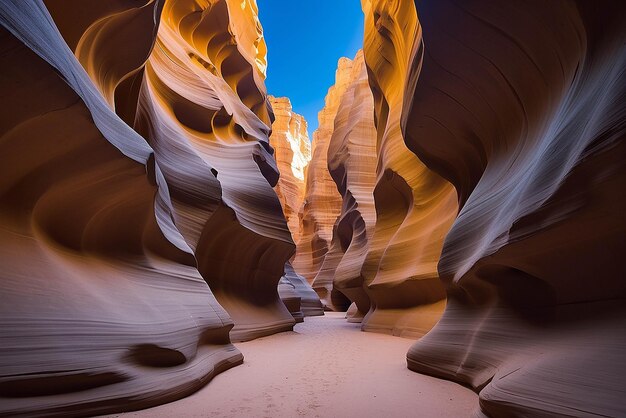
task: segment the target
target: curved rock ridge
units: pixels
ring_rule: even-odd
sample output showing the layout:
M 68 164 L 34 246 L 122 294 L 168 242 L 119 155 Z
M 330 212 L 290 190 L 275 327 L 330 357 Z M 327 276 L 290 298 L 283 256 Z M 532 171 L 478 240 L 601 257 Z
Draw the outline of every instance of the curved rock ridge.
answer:
M 243 361 L 240 352 L 230 344 L 229 332 L 234 323 L 220 306 L 199 273 L 190 248 L 173 223 L 169 190 L 149 145 L 111 110 L 102 85 L 93 83 L 64 40 L 42 1 L 6 1 L 0 9 L 0 62 L 4 71 L 0 81 L 4 105 L 0 125 L 0 301 L 0 327 L 3 336 L 0 351 L 0 415 L 87 415 L 141 408 L 177 399 L 197 390 L 217 373 Z M 123 78 L 122 70 L 136 75 L 143 64 L 142 58 L 121 64 L 117 55 L 101 61 L 100 72 L 110 65 L 113 72 Z M 87 23 L 109 18 L 110 9 L 94 10 Z M 153 39 L 141 38 L 137 51 L 150 50 Z M 125 15 L 125 6 L 118 2 L 120 15 Z M 76 3 L 83 11 L 89 6 Z
M 599 6 L 583 1 L 524 2 L 444 1 L 415 1 L 423 31 L 423 44 L 417 32 L 410 56 L 403 119 L 406 144 L 431 168 L 453 183 L 458 192 L 461 210 L 446 238 L 438 268 L 448 294 L 448 305 L 442 319 L 432 331 L 414 345 L 407 355 L 409 369 L 466 383 L 480 391 L 480 416 L 626 416 L 626 394 L 624 390 L 626 332 L 626 269 L 622 259 L 625 252 L 626 126 L 626 49 L 625 4 L 610 0 Z
M 301 308 L 301 298 L 298 294 L 295 287 L 286 275 L 283 275 L 280 279 L 278 285 L 278 293 L 281 300 L 284 305 L 288 310 L 290 312 L 296 323 L 304 322 L 304 314 Z
M 313 283 L 331 246 L 333 228 L 341 209 L 341 197 L 333 180 L 328 171 L 327 163 L 328 147 L 334 128 L 334 121 L 341 98 L 349 84 L 352 62 L 349 58 L 340 58 L 335 75 L 335 84 L 330 87 L 325 98 L 325 106 L 318 114 L 319 126 L 313 134 L 312 157 L 306 171 L 306 185 L 304 202 L 300 210 L 300 238 L 297 244 L 296 256 L 293 262 L 294 267 L 309 283 Z M 322 282 L 318 281 L 314 288 L 329 309 L 334 309 L 326 293 L 326 282 L 333 279 L 331 275 Z M 343 303 L 348 301 L 342 297 Z
M 365 15 L 364 55 L 370 84 L 374 98 L 377 156 L 376 184 L 373 191 L 376 209 L 376 225 L 361 272 L 372 305 L 362 324 L 362 330 L 390 333 L 396 335 L 421 337 L 438 321 L 445 305 L 446 294 L 437 274 L 437 265 L 445 236 L 457 213 L 458 207 L 454 188 L 440 176 L 429 169 L 406 148 L 400 126 L 409 57 L 416 39 L 420 41 L 420 30 L 414 5 L 410 2 L 400 1 L 365 0 L 362 4 Z
M 293 328 L 294 320 L 279 298 L 277 286 L 284 273 L 284 266 L 294 252 L 294 246 L 276 194 L 272 188 L 278 180 L 278 171 L 268 139 L 271 112 L 263 81 L 265 56 L 262 47 L 262 30 L 256 19 L 254 2 L 170 0 L 165 3 L 155 47 L 148 60 L 140 93 L 136 129 L 146 137 L 155 150 L 155 157 L 171 189 L 175 220 L 198 262 L 198 268 L 219 302 L 233 318 L 235 325 L 230 335 L 232 340 L 241 341 Z M 257 30 L 256 34 L 250 33 L 250 26 Z
M 304 277 L 298 274 L 295 270 L 290 260 L 285 265 L 285 276 L 290 283 L 294 286 L 296 292 L 301 299 L 301 309 L 305 316 L 324 316 L 324 311 L 323 306 L 318 295 Z
M 342 198 L 341 211 L 334 227 L 331 247 L 313 284 L 326 300 L 326 305 L 333 306 L 339 305 L 345 310 L 345 297 L 357 304 L 359 309 L 355 315 L 350 315 L 352 321 L 359 321 L 370 309 L 369 299 L 365 292 L 361 271 L 373 230 L 376 215 L 374 206 L 373 191 L 376 178 L 376 130 L 374 124 L 374 110 L 373 99 L 368 83 L 367 74 L 362 51 L 359 51 L 352 62 L 348 85 L 341 98 L 334 121 L 334 129 L 329 143 L 327 156 L 328 170 Z
M 164 1 L 160 0 L 144 0 L 140 2 L 133 0 L 98 2 L 87 7 L 82 0 L 43 0 L 64 39 L 107 102 L 126 123 L 132 126 L 134 120 L 139 90 L 141 83 L 144 65 L 153 47 Z

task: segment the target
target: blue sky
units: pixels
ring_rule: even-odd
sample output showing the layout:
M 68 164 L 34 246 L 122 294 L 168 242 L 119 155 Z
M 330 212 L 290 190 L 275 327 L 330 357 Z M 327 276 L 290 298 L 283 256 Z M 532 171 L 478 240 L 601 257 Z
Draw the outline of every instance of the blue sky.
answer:
M 308 123 L 309 137 L 318 126 L 317 113 L 324 105 L 324 98 L 329 87 L 334 84 L 334 76 L 338 59 L 343 56 L 352 58 L 362 46 L 363 34 L 363 17 L 360 0 L 257 0 L 260 18 L 268 50 L 268 64 L 266 84 L 269 94 L 279 97 L 284 96 L 289 97 L 295 112 L 303 115 Z

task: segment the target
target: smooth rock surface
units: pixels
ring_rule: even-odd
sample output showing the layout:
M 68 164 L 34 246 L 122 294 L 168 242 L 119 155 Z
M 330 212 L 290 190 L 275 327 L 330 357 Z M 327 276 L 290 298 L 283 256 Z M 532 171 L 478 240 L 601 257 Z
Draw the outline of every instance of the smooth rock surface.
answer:
M 335 126 L 328 150 L 328 163 L 329 173 L 335 182 L 342 197 L 341 213 L 336 222 L 331 253 L 335 250 L 341 255 L 338 261 L 329 256 L 321 270 L 331 277 L 323 283 L 328 293 L 339 291 L 358 306 L 358 310 L 350 315 L 350 321 L 359 322 L 370 309 L 370 301 L 366 292 L 361 270 L 366 257 L 376 221 L 373 192 L 376 179 L 376 129 L 374 123 L 374 106 L 373 97 L 369 86 L 363 52 L 359 51 L 353 61 L 349 85 L 342 97 L 335 119 Z M 315 280 L 322 281 L 322 271 Z
M 377 174 L 374 196 L 376 208 L 376 223 L 366 259 L 361 272 L 371 304 L 370 311 L 363 321 L 363 330 L 419 337 L 427 333 L 439 318 L 445 305 L 446 294 L 437 272 L 437 266 L 444 238 L 457 213 L 457 200 L 454 188 L 440 176 L 428 168 L 406 148 L 400 126 L 404 100 L 408 61 L 416 39 L 421 40 L 415 7 L 410 1 L 364 0 L 362 4 L 365 15 L 364 55 L 368 71 L 369 83 L 373 93 L 377 134 Z
M 406 143 L 424 163 L 454 184 L 462 207 L 445 241 L 438 269 L 448 293 L 448 306 L 438 326 L 413 346 L 407 355 L 410 369 L 462 382 L 479 390 L 482 413 L 491 417 L 528 416 L 626 416 L 626 391 L 622 380 L 626 372 L 626 281 L 625 253 L 626 127 L 626 48 L 625 4 L 616 0 L 598 3 L 557 1 L 547 2 L 415 1 L 423 33 L 423 45 L 418 33 L 411 55 L 403 118 Z
M 239 341 L 290 329 L 295 322 L 278 295 L 277 286 L 284 273 L 284 266 L 294 252 L 294 246 L 277 197 L 272 188 L 278 179 L 278 170 L 268 140 L 271 112 L 264 85 L 265 49 L 255 3 L 223 0 L 207 3 L 184 0 L 172 0 L 165 3 L 155 46 L 149 58 L 139 96 L 139 107 L 135 125 L 155 149 L 155 158 L 171 188 L 176 223 L 194 253 L 199 270 L 220 303 L 236 322 L 230 338 Z
M 300 115 L 294 112 L 288 98 L 284 97 L 277 98 L 269 96 L 275 118 L 272 124 L 272 132 L 270 136 L 270 144 L 274 150 L 274 155 L 280 176 L 274 188 L 281 204 L 283 212 L 294 242 L 298 242 L 300 238 L 300 211 L 304 199 L 306 182 L 305 177 L 308 165 L 311 159 L 311 144 L 308 136 L 306 120 Z M 290 260 L 285 265 L 284 279 L 289 282 L 296 293 L 301 299 L 300 304 L 301 312 L 305 315 L 323 315 L 323 310 L 319 298 L 304 277 L 295 272 Z M 279 287 L 279 293 L 284 302 L 284 296 L 289 298 L 290 287 L 284 285 Z
M 313 134 L 312 151 L 312 157 L 306 171 L 306 183 L 304 203 L 300 211 L 300 238 L 297 243 L 296 256 L 293 262 L 294 269 L 310 283 L 313 283 L 324 262 L 326 255 L 330 250 L 333 232 L 333 227 L 340 212 L 342 199 L 328 171 L 327 161 L 328 147 L 334 128 L 334 119 L 342 96 L 349 83 L 352 61 L 346 58 L 341 58 L 338 63 L 338 67 L 335 74 L 335 84 L 329 89 L 325 99 L 325 106 L 318 114 L 319 126 Z M 336 308 L 326 292 L 325 284 L 318 281 L 318 285 L 314 287 L 327 307 L 331 309 Z M 328 280 L 333 280 L 331 275 Z M 345 303 L 349 302 L 344 298 Z
M 4 71 L 0 81 L 4 104 L 0 124 L 0 255 L 0 328 L 3 332 L 0 353 L 0 415 L 52 415 L 91 414 L 145 407 L 183 397 L 207 383 L 215 374 L 243 361 L 240 352 L 231 345 L 228 335 L 233 323 L 200 276 L 190 249 L 174 225 L 169 194 L 158 165 L 153 163 L 151 147 L 113 112 L 99 85 L 95 84 L 72 53 L 42 2 L 5 1 L 0 9 L 0 63 Z M 111 56 L 100 65 L 119 69 L 119 56 Z M 137 43 L 137 50 L 148 51 L 153 41 L 148 37 Z M 133 67 L 127 70 L 132 73 L 144 64 L 139 56 Z M 93 26 L 85 25 L 85 34 Z
M 272 125 L 272 132 L 269 139 L 274 151 L 274 155 L 280 174 L 280 178 L 274 188 L 279 199 L 293 239 L 297 243 L 300 239 L 300 222 L 299 217 L 300 209 L 303 203 L 305 192 L 305 174 L 311 158 L 311 145 L 307 129 L 307 121 L 300 115 L 294 112 L 287 97 L 276 97 L 269 96 L 275 119 Z

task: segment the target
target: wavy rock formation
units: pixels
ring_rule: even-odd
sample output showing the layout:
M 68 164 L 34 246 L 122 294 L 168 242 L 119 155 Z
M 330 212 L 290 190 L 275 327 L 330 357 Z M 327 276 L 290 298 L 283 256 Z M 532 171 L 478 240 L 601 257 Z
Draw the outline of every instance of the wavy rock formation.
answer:
M 284 305 L 288 310 L 297 324 L 304 321 L 304 314 L 301 308 L 301 298 L 298 294 L 294 285 L 292 284 L 287 275 L 283 275 L 280 279 L 278 285 L 278 293 L 281 300 Z
M 438 269 L 448 291 L 448 307 L 439 324 L 407 353 L 409 368 L 468 384 L 480 391 L 480 410 L 487 416 L 626 416 L 626 400 L 622 376 L 626 375 L 626 303 L 626 268 L 622 258 L 626 250 L 625 232 L 626 146 L 626 51 L 625 4 L 618 1 L 603 2 L 601 6 L 582 1 L 522 2 L 446 1 L 415 1 L 422 26 L 424 43 L 418 31 L 411 54 L 403 118 L 407 145 L 429 166 L 455 185 L 462 208 L 446 239 Z
M 341 58 L 338 63 L 338 67 L 335 77 L 335 85 L 330 88 L 325 99 L 325 106 L 318 114 L 319 126 L 313 134 L 312 155 L 311 161 L 306 170 L 306 183 L 304 203 L 300 211 L 300 238 L 297 242 L 296 256 L 292 264 L 297 272 L 304 277 L 309 283 L 313 283 L 331 246 L 333 226 L 340 212 L 341 204 L 341 198 L 327 168 L 327 160 L 328 148 L 334 127 L 334 121 L 341 97 L 348 85 L 352 65 L 352 61 L 346 58 Z M 330 307 L 330 302 L 325 292 L 327 286 L 326 281 L 332 283 L 332 273 L 322 283 L 318 280 L 314 287 L 326 305 Z
M 242 355 L 230 344 L 229 331 L 234 323 L 220 306 L 197 270 L 191 249 L 172 222 L 174 212 L 164 178 L 148 144 L 110 109 L 121 84 L 116 82 L 138 74 L 153 41 L 150 37 L 131 38 L 137 49 L 126 50 L 134 59 L 120 63 L 121 56 L 102 51 L 97 65 L 99 74 L 111 74 L 106 85 L 93 82 L 67 45 L 42 1 L 4 1 L 0 11 L 0 59 L 4 74 L 0 79 L 4 105 L 0 123 L 0 248 L 0 327 L 3 336 L 0 351 L 0 415 L 39 415 L 94 414 L 140 408 L 177 399 L 198 389 L 217 373 L 242 361 Z M 104 22 L 124 24 L 127 5 L 117 1 L 116 11 L 75 2 L 78 29 L 72 33 L 73 46 Z M 70 17 L 57 10 L 54 14 L 67 40 L 71 36 L 63 30 Z M 121 42 L 135 32 L 132 28 L 114 41 Z M 152 11 L 158 15 L 159 5 L 147 4 Z M 102 29 L 103 37 L 110 32 L 106 24 Z M 110 98 L 104 92 L 115 91 Z
M 289 99 L 285 97 L 276 98 L 268 96 L 275 116 L 270 137 L 270 144 L 273 148 L 277 166 L 280 173 L 280 177 L 274 189 L 281 203 L 286 220 L 294 241 L 298 242 L 300 238 L 300 225 L 299 212 L 304 199 L 305 189 L 305 177 L 306 169 L 311 159 L 311 144 L 308 137 L 306 120 L 300 115 L 293 112 Z M 278 288 L 283 301 L 293 306 L 291 291 L 295 291 L 300 298 L 302 312 L 307 316 L 323 315 L 323 310 L 319 298 L 305 279 L 296 273 L 289 261 L 285 266 L 285 274 L 284 279 L 291 285 L 284 284 Z
M 361 272 L 372 306 L 362 325 L 363 330 L 417 337 L 424 335 L 438 320 L 445 305 L 446 294 L 437 274 L 437 266 L 444 238 L 457 213 L 457 201 L 454 188 L 437 174 L 428 169 L 405 145 L 400 127 L 409 56 L 419 29 L 414 5 L 410 2 L 400 1 L 364 0 L 362 4 L 365 16 L 364 54 L 373 95 L 376 120 L 378 161 L 374 198 L 376 209 L 376 223 L 366 259 Z
M 155 156 L 171 189 L 176 222 L 198 261 L 198 268 L 219 302 L 229 312 L 235 323 L 230 339 L 241 341 L 293 328 L 294 320 L 279 298 L 277 288 L 287 262 L 294 252 L 294 246 L 277 197 L 272 187 L 278 181 L 278 170 L 268 140 L 271 122 L 270 109 L 264 87 L 265 49 L 255 2 L 226 1 L 198 2 L 187 0 L 169 0 L 165 4 L 156 43 L 146 65 L 144 81 L 141 87 L 136 127 L 155 149 Z
M 315 284 L 325 272 L 330 274 L 331 279 L 324 282 L 328 294 L 338 290 L 356 304 L 359 309 L 349 316 L 351 321 L 358 323 L 369 310 L 370 306 L 369 298 L 365 292 L 361 269 L 366 256 L 376 217 L 373 194 L 376 177 L 376 130 L 374 124 L 374 106 L 372 94 L 369 86 L 363 54 L 360 50 L 353 60 L 350 76 L 350 82 L 341 98 L 334 122 L 334 129 L 328 148 L 328 169 L 342 197 L 341 212 L 335 227 L 331 249 L 317 278 Z M 335 250 L 339 257 L 332 257 Z
M 140 6 L 135 0 L 126 0 L 110 2 L 99 2 L 86 7 L 85 2 L 81 0 L 43 0 L 64 39 L 109 105 L 131 127 L 135 117 L 138 96 L 142 78 L 144 65 L 153 47 L 164 1 L 160 0 L 144 0 Z
M 305 278 L 297 273 L 290 262 L 285 263 L 285 276 L 290 283 L 294 286 L 296 292 L 301 300 L 301 309 L 305 316 L 320 316 L 324 315 L 323 307 L 319 297 Z

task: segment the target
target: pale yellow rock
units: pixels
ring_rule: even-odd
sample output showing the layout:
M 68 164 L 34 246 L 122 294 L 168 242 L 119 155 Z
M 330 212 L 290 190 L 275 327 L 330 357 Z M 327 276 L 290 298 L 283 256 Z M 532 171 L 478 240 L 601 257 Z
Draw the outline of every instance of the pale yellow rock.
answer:
M 307 123 L 303 116 L 293 112 L 289 99 L 285 97 L 276 98 L 269 96 L 275 117 L 270 138 L 270 143 L 274 149 L 274 156 L 281 176 L 274 188 L 279 199 L 290 231 L 295 242 L 299 240 L 300 235 L 299 212 L 304 198 L 306 169 L 311 159 L 311 144 L 308 136 Z M 289 294 L 293 289 L 300 299 L 300 314 L 298 310 L 294 316 L 298 320 L 298 315 L 303 314 L 307 316 L 323 315 L 322 305 L 317 295 L 306 280 L 295 272 L 289 261 L 285 265 L 285 275 L 282 280 L 291 284 L 291 288 L 284 283 L 279 288 L 279 293 L 286 305 L 291 306 L 290 311 L 294 312 L 294 307 L 293 297 Z
M 275 118 L 272 124 L 272 133 L 270 137 L 270 143 L 274 150 L 274 156 L 280 172 L 280 177 L 274 189 L 278 196 L 294 242 L 298 242 L 300 237 L 299 212 L 305 195 L 305 171 L 311 159 L 311 145 L 307 130 L 307 123 L 303 116 L 293 112 L 289 99 L 285 97 L 276 98 L 269 95 Z

